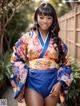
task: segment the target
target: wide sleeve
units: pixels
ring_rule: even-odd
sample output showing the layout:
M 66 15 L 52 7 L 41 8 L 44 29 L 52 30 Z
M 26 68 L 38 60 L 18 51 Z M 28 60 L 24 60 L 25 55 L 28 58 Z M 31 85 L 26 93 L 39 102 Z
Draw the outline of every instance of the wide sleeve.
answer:
M 62 63 L 59 68 L 58 73 L 58 80 L 61 84 L 65 92 L 66 94 L 68 90 L 68 89 L 70 86 L 73 80 L 72 69 L 71 64 L 67 55 L 68 54 L 68 50 L 67 45 L 62 42 L 64 41 L 61 41 L 61 43 L 62 49 L 64 53 L 64 57 L 62 61 Z
M 27 76 L 28 71 L 28 67 L 26 63 L 27 59 L 27 47 L 28 43 L 27 40 L 28 42 L 27 36 L 29 35 L 26 34 L 24 35 L 17 41 L 13 47 L 13 52 L 10 60 L 12 69 L 12 75 L 10 77 L 11 84 L 13 88 L 14 92 L 14 96 L 15 98 L 19 96 L 18 95 L 22 92 L 23 92 L 24 87 Z
M 10 62 L 11 62 L 12 66 L 17 67 L 20 69 L 24 68 L 25 66 L 25 65 L 27 58 L 27 37 L 26 39 L 27 35 L 25 36 L 24 34 L 15 44 L 13 47 L 13 51 Z

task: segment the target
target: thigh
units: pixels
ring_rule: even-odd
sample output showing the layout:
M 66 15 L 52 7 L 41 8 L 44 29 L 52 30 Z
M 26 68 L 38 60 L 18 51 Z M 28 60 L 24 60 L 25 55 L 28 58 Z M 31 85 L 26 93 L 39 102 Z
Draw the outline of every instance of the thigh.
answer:
M 58 96 L 49 96 L 45 98 L 45 106 L 56 106 L 59 98 Z
M 25 101 L 27 106 L 43 106 L 44 102 L 43 103 L 43 98 L 39 93 L 32 89 L 28 88 L 26 88 L 25 91 Z

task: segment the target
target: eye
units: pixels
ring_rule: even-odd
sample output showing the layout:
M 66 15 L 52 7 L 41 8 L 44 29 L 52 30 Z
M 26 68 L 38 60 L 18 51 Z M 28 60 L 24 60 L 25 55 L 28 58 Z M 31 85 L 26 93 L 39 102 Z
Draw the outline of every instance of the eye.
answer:
M 44 17 L 42 16 L 40 16 L 40 19 L 44 19 Z
M 53 18 L 49 16 L 48 19 L 53 19 Z

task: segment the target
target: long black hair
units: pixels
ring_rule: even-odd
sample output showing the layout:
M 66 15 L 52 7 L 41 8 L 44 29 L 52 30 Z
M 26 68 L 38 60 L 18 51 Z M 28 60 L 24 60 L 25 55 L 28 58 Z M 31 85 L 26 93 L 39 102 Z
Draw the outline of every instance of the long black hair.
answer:
M 34 16 L 35 25 L 34 25 L 33 29 L 36 29 L 34 30 L 38 29 L 39 26 L 37 22 L 37 15 L 43 15 L 44 13 L 44 15 L 53 17 L 53 21 L 51 27 L 50 28 L 50 32 L 52 36 L 52 37 L 54 40 L 54 42 L 57 46 L 59 51 L 58 60 L 57 62 L 60 63 L 62 61 L 64 54 L 63 50 L 62 49 L 60 38 L 59 39 L 58 34 L 60 30 L 60 29 L 58 21 L 56 12 L 53 6 L 49 3 L 42 3 L 36 10 Z

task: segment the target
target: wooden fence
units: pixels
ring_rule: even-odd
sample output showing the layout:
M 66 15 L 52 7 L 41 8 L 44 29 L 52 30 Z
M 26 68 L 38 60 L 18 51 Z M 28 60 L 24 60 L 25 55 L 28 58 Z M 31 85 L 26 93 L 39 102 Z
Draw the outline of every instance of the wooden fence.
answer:
M 60 35 L 64 41 L 66 43 L 67 43 L 69 50 L 69 55 L 71 56 L 80 62 L 80 5 L 77 7 L 76 7 L 71 11 L 63 16 L 59 18 L 60 30 Z

